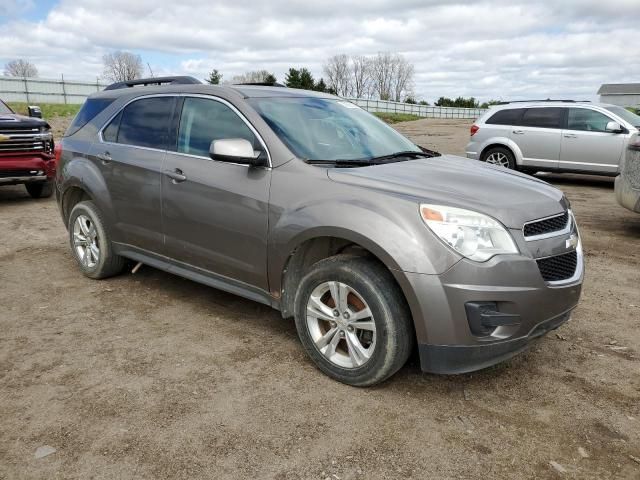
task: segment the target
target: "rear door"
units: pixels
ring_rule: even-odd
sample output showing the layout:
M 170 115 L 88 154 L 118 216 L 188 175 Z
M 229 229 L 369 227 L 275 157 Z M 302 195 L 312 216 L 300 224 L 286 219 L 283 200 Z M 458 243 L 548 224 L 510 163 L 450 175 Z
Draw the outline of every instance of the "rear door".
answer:
M 113 219 L 112 232 L 113 240 L 157 253 L 163 252 L 163 241 L 161 215 L 161 189 L 162 169 L 167 146 L 170 121 L 176 99 L 170 96 L 140 98 L 131 102 L 110 121 L 101 132 L 101 141 L 94 144 L 91 153 L 91 158 L 101 171 L 107 185 L 111 199 Z
M 162 205 L 166 255 L 181 262 L 264 290 L 268 290 L 266 270 L 267 262 L 268 207 L 271 169 L 211 160 L 209 150 L 212 140 L 242 138 L 253 143 L 255 149 L 264 150 L 264 144 L 258 140 L 257 133 L 230 103 L 214 97 L 184 97 L 179 104 L 180 113 L 176 135 L 176 143 L 166 157 L 163 180 L 163 201 Z
M 518 146 L 522 153 L 523 160 L 522 165 L 527 166 L 540 167 L 546 169 L 555 169 L 559 166 L 562 133 L 561 129 L 564 121 L 565 109 L 560 107 L 533 107 L 525 109 L 519 125 L 514 125 L 511 134 L 511 138 Z
M 625 141 L 625 134 L 606 132 L 607 123 L 615 120 L 600 112 L 589 108 L 573 107 L 568 109 L 567 125 L 562 137 L 562 150 L 560 162 L 560 168 L 593 172 L 610 173 L 617 173 Z

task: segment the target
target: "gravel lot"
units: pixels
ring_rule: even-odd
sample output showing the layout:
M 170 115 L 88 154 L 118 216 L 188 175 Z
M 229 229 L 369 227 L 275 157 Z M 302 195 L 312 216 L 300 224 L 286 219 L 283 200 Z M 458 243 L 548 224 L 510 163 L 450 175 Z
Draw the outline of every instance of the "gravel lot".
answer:
M 149 268 L 102 282 L 83 278 L 73 262 L 54 199 L 31 201 L 20 187 L 0 188 L 0 479 L 45 478 L 273 478 L 280 479 L 463 478 L 544 478 L 639 479 L 640 471 L 640 217 L 615 205 L 611 179 L 546 175 L 546 179 L 566 191 L 577 215 L 586 251 L 587 273 L 582 302 L 569 323 L 538 342 L 531 350 L 500 366 L 469 375 L 441 376 L 422 374 L 415 358 L 392 379 L 374 389 L 355 389 L 333 382 L 316 370 L 302 351 L 293 324 L 267 307 Z M 470 125 L 446 120 L 425 120 L 395 125 L 419 143 L 447 153 L 463 153 Z M 50 445 L 56 452 L 36 459 L 37 448 Z

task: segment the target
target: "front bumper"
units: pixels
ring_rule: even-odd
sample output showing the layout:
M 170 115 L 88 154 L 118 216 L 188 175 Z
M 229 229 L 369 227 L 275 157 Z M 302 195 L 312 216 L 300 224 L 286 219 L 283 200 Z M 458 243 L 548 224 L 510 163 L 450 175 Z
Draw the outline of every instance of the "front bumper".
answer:
M 419 347 L 422 369 L 427 372 L 450 374 L 467 372 L 487 367 L 513 356 L 527 347 L 532 341 L 568 320 L 571 312 L 577 305 L 580 297 L 583 278 L 583 254 L 578 246 L 578 263 L 575 276 L 563 283 L 545 282 L 534 258 L 523 255 L 499 255 L 482 264 L 462 259 L 442 275 L 427 275 L 405 272 L 403 290 L 412 292 L 407 296 L 414 320 Z M 469 313 L 469 305 L 489 303 L 495 306 L 495 312 L 508 320 L 505 324 L 481 333 L 472 331 L 473 323 Z
M 56 164 L 54 155 L 23 155 L 18 154 L 14 155 L 0 155 L 0 185 L 13 185 L 34 182 L 53 181 L 56 173 Z

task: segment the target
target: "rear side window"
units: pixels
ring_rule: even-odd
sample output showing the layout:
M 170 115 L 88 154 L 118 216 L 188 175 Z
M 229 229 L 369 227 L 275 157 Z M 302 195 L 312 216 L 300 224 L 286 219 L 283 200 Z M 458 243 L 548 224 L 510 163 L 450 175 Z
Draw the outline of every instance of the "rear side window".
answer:
M 256 148 L 257 139 L 249 127 L 233 110 L 223 103 L 213 100 L 201 98 L 185 98 L 182 111 L 178 135 L 178 152 L 194 155 L 209 157 L 210 144 L 214 140 L 240 138 L 246 139 Z
M 563 119 L 564 109 L 562 108 L 552 107 L 554 108 L 534 108 L 526 109 L 523 115 L 521 125 L 523 126 L 545 128 L 561 128 Z
M 111 98 L 97 98 L 93 99 L 89 98 L 85 102 L 67 130 L 64 136 L 70 136 L 77 132 L 112 103 L 115 100 Z
M 612 121 L 609 117 L 599 112 L 593 110 L 580 108 L 570 108 L 568 114 L 567 129 L 572 130 L 602 132 L 606 132 L 606 126 L 608 122 Z
M 507 109 L 501 110 L 497 112 L 493 115 L 485 122 L 486 124 L 507 125 L 511 126 L 520 124 L 524 109 L 518 108 L 516 109 Z
M 173 97 L 155 97 L 137 100 L 126 106 L 122 112 L 115 138 L 117 143 L 150 148 L 167 149 L 168 132 L 175 101 Z M 117 121 L 119 114 L 109 125 L 104 133 L 112 127 Z M 109 135 L 113 136 L 113 131 L 109 131 Z

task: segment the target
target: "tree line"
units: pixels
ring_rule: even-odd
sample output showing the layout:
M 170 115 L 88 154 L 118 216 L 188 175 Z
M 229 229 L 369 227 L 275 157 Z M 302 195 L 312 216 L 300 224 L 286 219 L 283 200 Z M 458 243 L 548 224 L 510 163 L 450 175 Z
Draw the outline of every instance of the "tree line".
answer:
M 289 68 L 282 82 L 286 87 L 326 92 L 343 97 L 372 98 L 417 104 L 430 105 L 425 100 L 416 101 L 414 93 L 414 65 L 407 61 L 403 55 L 396 53 L 380 52 L 373 56 L 337 54 L 327 59 L 324 63 L 322 69 L 324 76 L 316 79 L 307 67 Z M 103 79 L 114 82 L 135 80 L 144 76 L 144 64 L 140 55 L 124 51 L 114 51 L 103 56 Z M 223 75 L 218 69 L 213 69 L 205 80 L 208 84 L 241 84 L 252 83 L 277 84 L 278 80 L 274 74 L 266 70 L 256 70 L 233 76 L 228 83 L 224 81 Z M 25 77 L 38 77 L 38 71 L 35 65 L 25 59 L 16 59 L 5 64 L 4 74 L 8 76 Z M 481 104 L 473 97 L 465 98 L 460 96 L 454 99 L 442 96 L 435 102 L 435 106 L 469 108 L 486 108 L 500 102 L 493 100 Z M 154 77 L 149 64 L 149 76 Z

